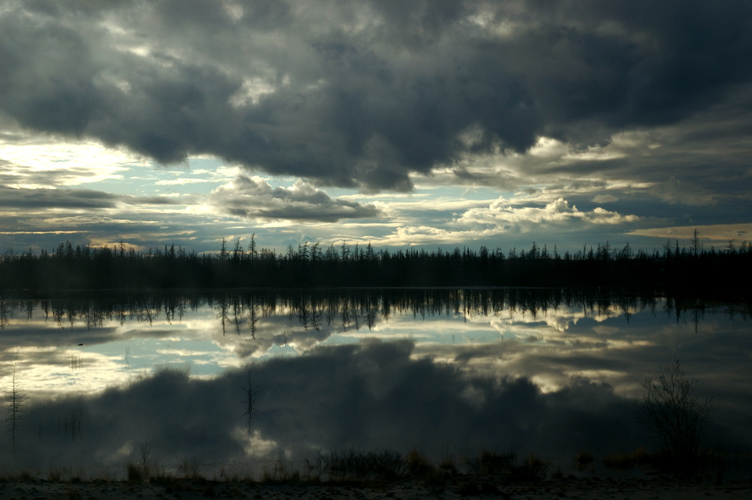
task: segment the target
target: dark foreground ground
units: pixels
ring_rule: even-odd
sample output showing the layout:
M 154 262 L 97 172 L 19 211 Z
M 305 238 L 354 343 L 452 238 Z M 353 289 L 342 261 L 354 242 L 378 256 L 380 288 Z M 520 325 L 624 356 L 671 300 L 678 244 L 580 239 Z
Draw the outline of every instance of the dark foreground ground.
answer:
M 91 500 L 95 499 L 122 500 L 179 499 L 183 500 L 211 498 L 289 500 L 302 499 L 331 500 L 344 499 L 368 500 L 373 499 L 427 499 L 498 498 L 528 500 L 559 499 L 616 499 L 620 500 L 677 499 L 689 500 L 700 499 L 752 499 L 752 481 L 730 482 L 722 484 L 684 482 L 662 479 L 554 479 L 535 483 L 507 485 L 490 483 L 480 479 L 463 478 L 433 485 L 418 481 L 402 481 L 391 483 L 336 483 L 290 483 L 280 484 L 249 482 L 218 482 L 203 480 L 178 479 L 162 482 L 148 482 L 140 483 L 103 481 L 81 482 L 61 482 L 38 480 L 7 479 L 0 481 L 0 498 L 6 500 L 39 499 Z

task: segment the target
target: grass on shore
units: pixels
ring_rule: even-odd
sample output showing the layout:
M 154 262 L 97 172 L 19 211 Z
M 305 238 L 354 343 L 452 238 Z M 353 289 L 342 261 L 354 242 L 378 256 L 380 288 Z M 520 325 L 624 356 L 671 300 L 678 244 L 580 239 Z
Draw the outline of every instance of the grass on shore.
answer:
M 296 468 L 288 462 L 279 460 L 268 463 L 259 474 L 227 472 L 223 467 L 210 480 L 202 474 L 201 465 L 196 459 L 185 459 L 171 467 L 165 467 L 153 460 L 126 463 L 126 481 L 133 483 L 150 482 L 164 484 L 176 483 L 188 480 L 196 482 L 237 482 L 283 484 L 322 483 L 382 483 L 416 479 L 432 489 L 441 490 L 448 481 L 467 484 L 476 493 L 483 493 L 482 484 L 505 484 L 538 483 L 548 479 L 563 479 L 564 474 L 560 465 L 552 470 L 550 461 L 535 455 L 521 457 L 513 452 L 499 453 L 483 449 L 477 456 L 459 456 L 447 455 L 435 461 L 415 449 L 405 453 L 393 450 L 362 451 L 350 450 L 323 452 Z M 582 450 L 572 457 L 571 471 L 588 475 L 597 474 L 599 464 L 607 470 L 619 473 L 640 468 L 655 474 L 679 478 L 713 478 L 718 483 L 723 481 L 724 471 L 735 459 L 719 453 L 704 452 L 696 456 L 678 458 L 662 452 L 651 453 L 641 447 L 629 452 L 602 456 L 599 461 L 590 451 Z M 20 471 L 10 475 L 0 475 L 0 482 L 27 482 L 42 479 L 52 482 L 82 482 L 82 471 L 51 469 L 44 478 L 26 471 Z M 118 480 L 108 468 L 106 475 L 95 480 L 110 482 Z M 476 486 L 482 490 L 475 491 Z

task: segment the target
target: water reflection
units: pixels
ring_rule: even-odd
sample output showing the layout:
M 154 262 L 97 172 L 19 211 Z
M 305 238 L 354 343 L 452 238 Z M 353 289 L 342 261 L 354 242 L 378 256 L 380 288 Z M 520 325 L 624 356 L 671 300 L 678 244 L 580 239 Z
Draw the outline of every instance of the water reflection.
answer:
M 648 439 L 635 424 L 635 402 L 640 399 L 643 375 L 676 358 L 714 399 L 717 413 L 710 437 L 716 445 L 752 448 L 752 391 L 748 386 L 752 343 L 749 336 L 750 303 L 712 303 L 691 299 L 527 289 L 399 290 L 373 292 L 353 290 L 256 294 L 84 296 L 60 300 L 0 300 L 0 389 L 7 394 L 14 368 L 21 388 L 29 397 L 17 455 L 14 459 L 36 464 L 78 460 L 84 466 L 119 463 L 132 457 L 143 443 L 165 460 L 189 456 L 204 460 L 241 462 L 270 455 L 305 456 L 318 449 L 352 447 L 472 451 L 485 447 L 554 453 L 627 449 Z M 255 423 L 249 428 L 244 418 L 243 387 L 250 374 L 258 388 Z

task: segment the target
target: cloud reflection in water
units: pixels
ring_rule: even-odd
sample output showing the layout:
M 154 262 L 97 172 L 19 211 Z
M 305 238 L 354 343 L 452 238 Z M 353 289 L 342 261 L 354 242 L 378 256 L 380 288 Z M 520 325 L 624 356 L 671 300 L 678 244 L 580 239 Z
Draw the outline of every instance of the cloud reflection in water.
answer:
M 622 297 L 567 297 L 558 292 L 495 290 L 416 290 L 379 293 L 350 292 L 255 296 L 167 297 L 152 296 L 74 301 L 5 301 L 1 349 L 2 391 L 8 392 L 10 371 L 15 363 L 20 387 L 30 395 L 17 460 L 27 464 L 119 464 L 135 455 L 140 443 L 149 442 L 154 455 L 165 462 L 191 456 L 203 462 L 248 461 L 279 454 L 300 459 L 323 449 L 420 448 L 430 453 L 477 452 L 481 447 L 570 455 L 581 449 L 603 452 L 629 449 L 648 440 L 634 420 L 643 376 L 676 357 L 714 399 L 718 411 L 710 437 L 713 445 L 752 447 L 752 434 L 747 426 L 752 400 L 745 375 L 751 350 L 746 309 L 685 307 L 665 299 Z M 244 426 L 243 387 L 248 369 L 259 388 L 256 417 L 250 436 Z

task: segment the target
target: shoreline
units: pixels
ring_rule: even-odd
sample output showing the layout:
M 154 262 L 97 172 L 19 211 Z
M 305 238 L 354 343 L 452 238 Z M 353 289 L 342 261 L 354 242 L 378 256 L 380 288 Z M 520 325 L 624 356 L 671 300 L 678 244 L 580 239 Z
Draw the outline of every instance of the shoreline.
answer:
M 426 499 L 498 498 L 536 500 L 567 498 L 578 498 L 583 500 L 612 498 L 636 500 L 659 499 L 679 499 L 692 500 L 704 498 L 743 499 L 752 498 L 752 480 L 728 481 L 721 483 L 675 480 L 664 478 L 637 479 L 587 478 L 563 478 L 534 482 L 508 483 L 481 476 L 452 478 L 441 484 L 432 484 L 417 479 L 407 479 L 390 482 L 380 481 L 336 482 L 296 482 L 214 481 L 201 478 L 193 479 L 173 478 L 140 482 L 95 480 L 91 481 L 54 481 L 26 478 L 0 479 L 0 497 L 10 500 L 26 498 L 45 499 L 61 498 L 70 500 L 85 499 L 127 500 L 220 498 L 285 500 L 290 499 L 351 499 L 370 500 L 380 498 L 409 499 L 417 500 Z

